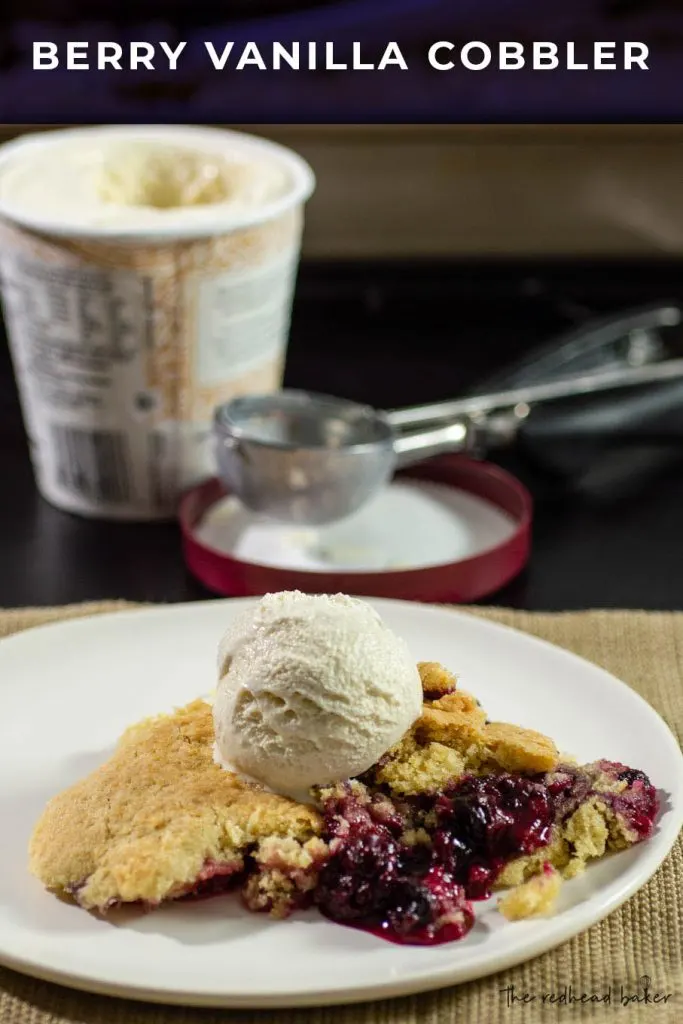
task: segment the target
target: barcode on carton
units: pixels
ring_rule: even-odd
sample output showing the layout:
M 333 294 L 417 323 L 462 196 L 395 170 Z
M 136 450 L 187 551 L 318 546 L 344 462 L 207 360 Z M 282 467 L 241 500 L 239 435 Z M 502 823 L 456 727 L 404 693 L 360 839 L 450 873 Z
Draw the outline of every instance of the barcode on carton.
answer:
M 126 436 L 119 431 L 89 430 L 65 425 L 54 425 L 50 428 L 58 481 L 61 486 L 75 494 L 93 501 L 114 504 L 129 503 L 133 498 L 129 447 Z

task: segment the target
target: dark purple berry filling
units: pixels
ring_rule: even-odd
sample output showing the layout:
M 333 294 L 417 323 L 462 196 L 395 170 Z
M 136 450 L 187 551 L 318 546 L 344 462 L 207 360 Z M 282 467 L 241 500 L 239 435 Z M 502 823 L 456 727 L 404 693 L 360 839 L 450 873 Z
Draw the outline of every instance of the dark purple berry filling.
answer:
M 220 862 L 212 860 L 207 860 L 195 882 L 187 887 L 179 896 L 179 898 L 190 900 L 206 899 L 235 889 L 244 876 L 244 866 L 239 862 Z
M 423 700 L 426 702 L 434 702 L 452 693 L 456 692 L 457 686 L 456 682 L 454 681 L 452 686 L 435 690 L 423 689 Z
M 406 800 L 402 814 L 387 815 L 386 801 L 368 799 L 352 788 L 326 802 L 325 815 L 331 855 L 319 878 L 315 901 L 323 912 L 335 920 L 353 923 L 395 940 L 410 943 L 432 943 L 448 941 L 466 934 L 474 920 L 470 900 L 487 898 L 497 876 L 508 861 L 548 844 L 555 813 L 547 787 L 542 782 L 510 775 L 482 777 L 467 776 L 442 793 Z M 401 836 L 419 822 L 431 818 L 431 845 L 406 843 Z
M 425 793 L 393 803 L 385 796 L 370 796 L 363 788 L 347 785 L 325 802 L 324 813 L 331 856 L 319 875 L 315 901 L 322 912 L 334 920 L 360 927 L 395 942 L 411 944 L 435 944 L 463 937 L 475 920 L 470 901 L 488 898 L 499 874 L 509 862 L 549 845 L 554 824 L 564 821 L 593 793 L 610 805 L 639 840 L 651 835 L 658 808 L 657 794 L 644 773 L 605 760 L 583 768 L 563 766 L 551 774 L 532 777 L 507 774 L 462 777 L 439 793 Z M 606 782 L 625 781 L 628 787 L 617 794 L 604 786 Z M 415 841 L 417 828 L 429 842 Z
M 491 888 L 502 868 L 512 859 L 532 852 L 549 843 L 555 815 L 554 804 L 544 783 L 521 777 L 504 774 L 499 776 L 466 777 L 444 792 L 435 802 L 437 825 L 432 837 L 435 857 L 464 888 L 469 899 L 487 899 L 491 894 Z
M 461 938 L 472 926 L 474 915 L 462 888 L 442 867 L 435 865 L 428 847 L 409 846 L 399 838 L 406 821 L 398 814 L 387 815 L 387 800 L 369 801 L 349 787 L 344 794 L 326 801 L 325 813 L 331 856 L 319 875 L 315 900 L 321 911 L 332 919 L 364 928 L 392 941 L 414 944 L 431 944 Z
M 601 793 L 601 799 L 610 804 L 616 815 L 622 819 L 629 830 L 637 835 L 639 841 L 648 838 L 653 833 L 655 819 L 659 809 L 659 800 L 656 790 L 648 778 L 643 772 L 616 762 L 600 761 L 595 764 L 603 773 L 615 781 L 626 782 L 628 787 L 619 793 Z

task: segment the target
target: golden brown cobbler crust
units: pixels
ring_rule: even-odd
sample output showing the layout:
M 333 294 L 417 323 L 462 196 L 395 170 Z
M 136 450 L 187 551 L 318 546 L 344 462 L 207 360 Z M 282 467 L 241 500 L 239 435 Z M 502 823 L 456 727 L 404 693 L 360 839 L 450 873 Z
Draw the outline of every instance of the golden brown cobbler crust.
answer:
M 199 700 L 173 714 L 142 722 L 124 733 L 112 758 L 86 778 L 50 801 L 34 832 L 30 845 L 30 868 L 50 889 L 63 890 L 84 884 L 78 899 L 86 907 L 102 907 L 113 901 L 143 901 L 155 903 L 168 898 L 194 882 L 207 861 L 240 863 L 245 848 L 274 836 L 293 838 L 298 849 L 321 831 L 321 816 L 312 808 L 269 793 L 220 768 L 213 760 L 214 735 L 211 706 Z
M 442 666 L 432 662 L 420 662 L 418 666 L 425 694 L 442 694 L 425 702 L 421 716 L 409 732 L 378 764 L 373 773 L 375 782 L 389 787 L 397 793 L 408 795 L 441 788 L 447 781 L 465 773 L 501 770 L 531 774 L 553 771 L 559 763 L 560 755 L 553 741 L 540 733 L 509 724 L 489 722 L 486 713 L 475 697 L 464 691 L 454 689 L 456 678 Z
M 499 901 L 498 908 L 505 917 L 511 921 L 537 916 L 553 914 L 562 883 L 562 877 L 550 864 L 546 864 L 544 870 L 505 894 Z

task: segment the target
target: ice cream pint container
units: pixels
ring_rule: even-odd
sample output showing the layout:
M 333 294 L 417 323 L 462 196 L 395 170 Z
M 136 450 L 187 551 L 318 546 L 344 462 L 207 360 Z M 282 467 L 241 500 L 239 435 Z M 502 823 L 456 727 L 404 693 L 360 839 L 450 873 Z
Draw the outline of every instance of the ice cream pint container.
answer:
M 281 384 L 300 247 L 304 205 L 314 188 L 314 175 L 305 161 L 289 149 L 249 135 L 215 128 L 109 126 L 37 133 L 0 146 L 0 284 L 8 336 L 37 484 L 47 501 L 73 513 L 112 519 L 150 520 L 174 517 L 181 492 L 214 472 L 211 421 L 215 405 L 242 393 L 275 391 Z

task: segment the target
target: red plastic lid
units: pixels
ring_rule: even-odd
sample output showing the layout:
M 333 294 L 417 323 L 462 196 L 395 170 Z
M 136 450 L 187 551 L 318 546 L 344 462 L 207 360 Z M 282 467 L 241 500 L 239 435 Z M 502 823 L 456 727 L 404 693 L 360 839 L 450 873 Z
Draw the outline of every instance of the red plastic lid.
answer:
M 529 560 L 533 501 L 527 489 L 514 477 L 493 464 L 455 456 L 444 456 L 398 474 L 390 486 L 360 512 L 341 523 L 322 528 L 299 528 L 266 522 L 246 511 L 217 479 L 211 479 L 185 493 L 179 509 L 185 560 L 190 571 L 211 591 L 225 596 L 249 596 L 290 589 L 313 593 L 337 592 L 431 602 L 471 603 L 496 591 L 516 577 Z

